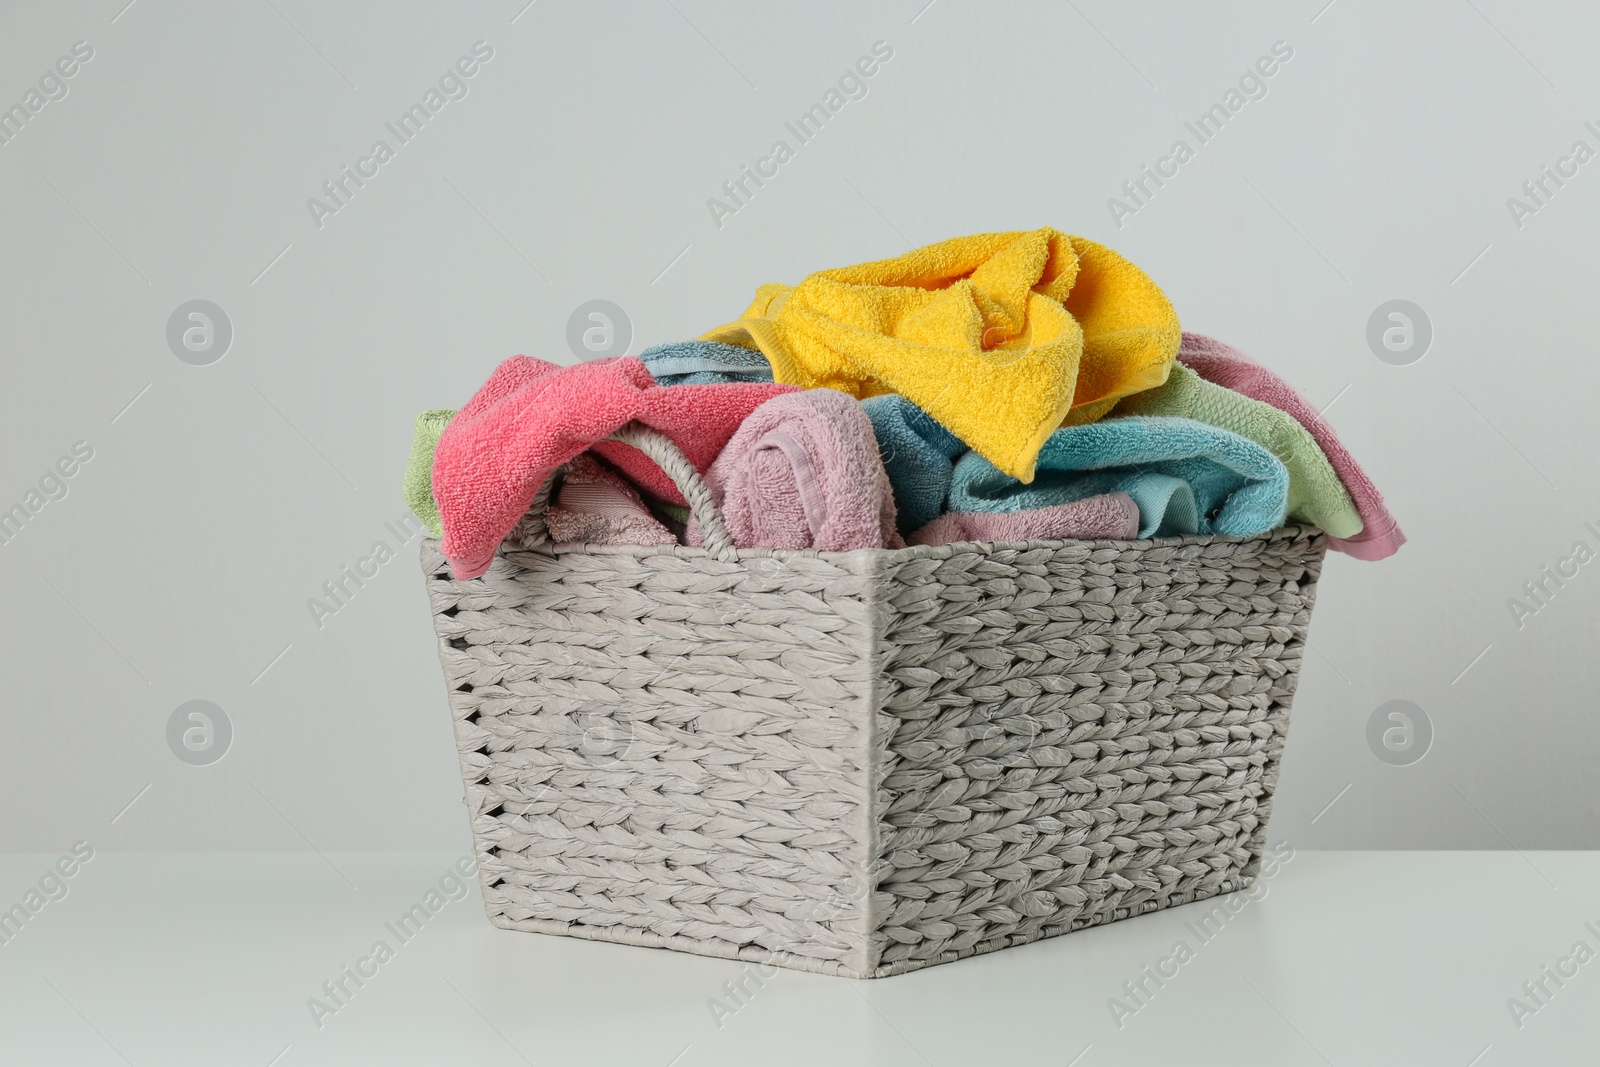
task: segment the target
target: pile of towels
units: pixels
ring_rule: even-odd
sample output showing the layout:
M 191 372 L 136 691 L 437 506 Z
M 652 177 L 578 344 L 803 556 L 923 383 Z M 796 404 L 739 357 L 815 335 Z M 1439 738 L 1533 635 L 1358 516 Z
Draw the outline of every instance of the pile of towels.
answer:
M 1185 534 L 1260 535 L 1288 522 L 1320 527 L 1334 548 L 1366 561 L 1387 557 L 1406 540 L 1377 490 L 1322 417 L 1282 380 L 1221 341 L 1182 331 L 1171 303 L 1143 271 L 1109 248 L 1049 228 L 955 238 L 890 259 L 813 274 L 797 286 L 763 285 L 743 316 L 692 341 L 658 345 L 641 354 L 563 367 L 522 355 L 503 362 L 461 411 L 429 410 L 418 418 L 404 488 L 407 504 L 437 537 L 457 579 L 479 577 L 547 480 L 564 469 L 546 520 L 556 542 L 641 545 L 700 544 L 700 532 L 677 485 L 641 451 L 607 436 L 634 421 L 670 438 L 705 479 L 735 546 L 844 551 L 981 541 L 1144 538 Z

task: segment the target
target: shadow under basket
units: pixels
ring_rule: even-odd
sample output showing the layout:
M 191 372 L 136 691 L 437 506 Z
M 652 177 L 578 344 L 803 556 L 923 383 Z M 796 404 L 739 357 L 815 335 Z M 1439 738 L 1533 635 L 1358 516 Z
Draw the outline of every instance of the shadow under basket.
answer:
M 1255 879 L 1326 540 L 1316 529 L 1287 528 L 1249 539 L 1204 536 L 1136 541 L 1034 541 L 832 553 L 731 548 L 703 483 L 667 439 L 632 425 L 615 436 L 655 459 L 681 487 L 705 535 L 706 547 L 551 546 L 542 528 L 549 484 L 482 579 L 453 581 L 436 539 L 421 547 L 488 916 L 499 927 L 663 948 L 860 978 L 893 975 L 1241 889 Z

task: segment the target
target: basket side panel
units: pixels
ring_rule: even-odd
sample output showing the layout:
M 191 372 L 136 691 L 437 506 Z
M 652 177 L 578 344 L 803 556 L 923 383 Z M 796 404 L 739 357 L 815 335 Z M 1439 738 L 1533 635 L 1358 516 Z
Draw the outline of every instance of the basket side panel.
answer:
M 689 548 L 624 551 L 504 551 L 483 579 L 455 583 L 431 541 L 423 557 L 490 920 L 502 926 L 674 949 L 849 975 L 867 973 L 865 877 L 869 867 L 868 708 L 875 675 L 861 653 L 869 610 L 866 578 L 819 558 L 786 556 L 720 562 Z
M 877 721 L 879 838 L 873 882 L 873 974 L 887 975 L 1050 936 L 1245 887 L 1256 873 L 1325 543 L 1316 531 L 1288 530 L 1248 541 L 1098 543 L 956 546 L 891 563 L 881 708 Z

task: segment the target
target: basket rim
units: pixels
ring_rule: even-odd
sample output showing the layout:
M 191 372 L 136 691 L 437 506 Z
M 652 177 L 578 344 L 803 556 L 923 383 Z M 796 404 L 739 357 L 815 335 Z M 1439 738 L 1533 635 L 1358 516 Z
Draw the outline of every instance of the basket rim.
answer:
M 1287 525 L 1250 537 L 1202 534 L 1124 540 L 1076 539 L 978 542 L 964 541 L 940 545 L 918 545 L 899 548 L 867 548 L 848 551 L 798 550 L 761 547 L 731 549 L 731 555 L 720 555 L 702 546 L 672 545 L 625 545 L 547 542 L 527 547 L 504 542 L 496 554 L 528 554 L 559 557 L 569 555 L 671 556 L 691 560 L 817 559 L 851 569 L 865 565 L 900 563 L 916 559 L 946 559 L 959 554 L 988 554 L 998 550 L 1060 550 L 1085 547 L 1094 552 L 1136 553 L 1167 548 L 1205 547 L 1215 545 L 1239 545 L 1305 538 L 1325 545 L 1326 535 L 1319 527 L 1307 525 Z M 428 537 L 423 542 L 437 549 L 440 539 Z

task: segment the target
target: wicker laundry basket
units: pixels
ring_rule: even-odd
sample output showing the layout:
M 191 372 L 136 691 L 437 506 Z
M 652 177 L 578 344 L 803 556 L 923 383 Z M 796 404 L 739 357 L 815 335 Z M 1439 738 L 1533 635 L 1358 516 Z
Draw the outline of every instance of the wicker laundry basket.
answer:
M 432 539 L 422 552 L 489 919 L 500 926 L 743 959 L 858 978 L 892 975 L 1244 888 L 1255 878 L 1326 539 L 1316 530 L 1288 528 L 1255 538 L 1189 537 L 1128 542 L 1040 541 L 832 553 L 731 549 L 704 484 L 669 440 L 634 425 L 616 435 L 658 461 L 684 491 L 705 533 L 706 547 L 552 546 L 542 532 L 548 485 L 483 578 L 455 582 Z

